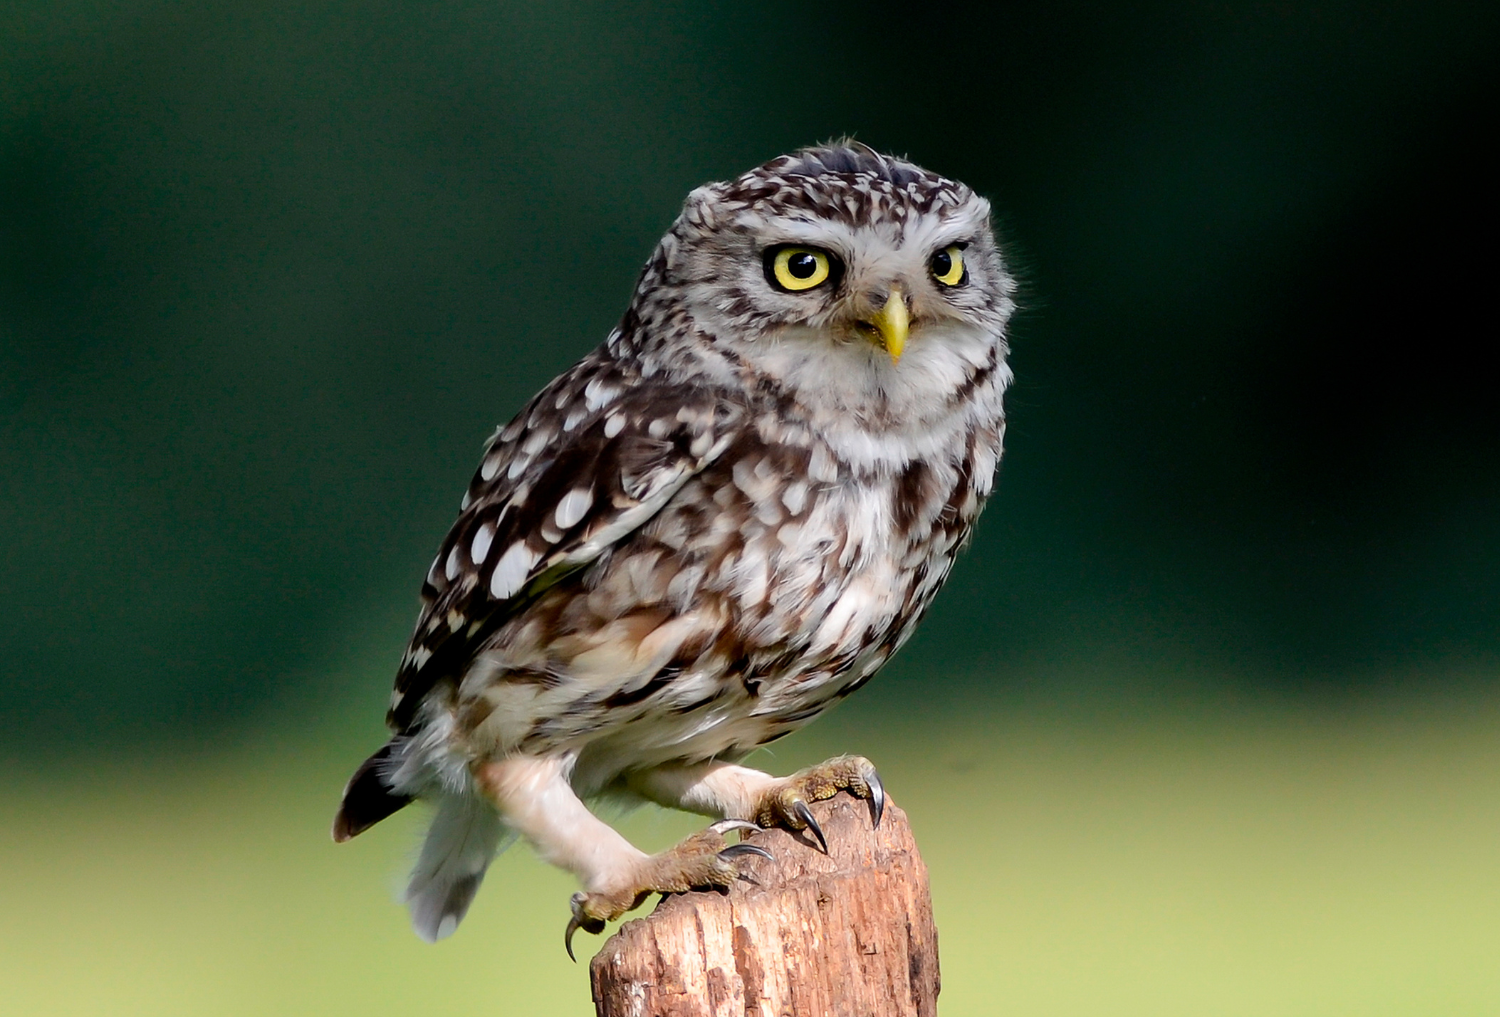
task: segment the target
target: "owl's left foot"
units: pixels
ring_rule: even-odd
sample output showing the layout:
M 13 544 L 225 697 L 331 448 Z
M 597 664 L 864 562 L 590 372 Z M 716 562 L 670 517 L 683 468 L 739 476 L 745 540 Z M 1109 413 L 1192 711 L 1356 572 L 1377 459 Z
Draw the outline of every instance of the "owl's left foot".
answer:
M 878 828 L 885 804 L 885 794 L 875 766 L 862 756 L 844 755 L 807 768 L 780 780 L 762 797 L 753 818 L 762 827 L 776 826 L 796 831 L 809 830 L 826 855 L 828 848 L 827 841 L 809 807 L 809 803 L 829 799 L 842 790 L 869 802 L 873 826 Z
M 724 835 L 735 830 L 754 832 L 760 828 L 744 820 L 722 820 L 689 837 L 674 847 L 655 855 L 645 857 L 641 865 L 620 885 L 606 891 L 575 893 L 571 900 L 572 915 L 565 934 L 565 944 L 569 957 L 574 958 L 571 941 L 578 928 L 597 935 L 603 931 L 606 924 L 638 906 L 652 893 L 670 894 L 705 889 L 727 890 L 738 878 L 754 883 L 754 879 L 742 871 L 739 860 L 748 854 L 772 859 L 772 855 L 763 848 L 747 843 L 728 844 Z

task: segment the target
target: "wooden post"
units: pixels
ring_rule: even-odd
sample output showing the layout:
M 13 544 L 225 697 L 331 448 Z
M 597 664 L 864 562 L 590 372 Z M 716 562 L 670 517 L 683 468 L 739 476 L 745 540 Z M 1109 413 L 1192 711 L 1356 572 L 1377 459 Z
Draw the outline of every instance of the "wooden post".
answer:
M 727 894 L 693 893 L 665 898 L 650 916 L 623 924 L 590 964 L 594 999 L 600 1017 L 933 1017 L 939 986 L 937 940 L 926 873 L 904 813 L 888 801 L 880 829 L 872 831 L 867 803 L 842 795 L 812 808 L 829 843 L 829 855 L 822 854 L 810 837 L 773 829 L 747 839 L 773 853 L 775 862 L 750 857 L 746 866 L 760 885 L 741 884 Z

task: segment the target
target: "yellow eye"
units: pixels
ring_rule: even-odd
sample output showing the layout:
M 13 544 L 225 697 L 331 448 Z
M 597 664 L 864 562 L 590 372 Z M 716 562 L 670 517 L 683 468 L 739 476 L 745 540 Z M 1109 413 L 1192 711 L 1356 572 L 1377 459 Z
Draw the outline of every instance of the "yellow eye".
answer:
M 961 248 L 955 244 L 933 255 L 930 266 L 933 277 L 940 284 L 951 287 L 960 285 L 966 281 L 967 275 L 963 260 Z
M 832 261 L 826 252 L 810 248 L 789 246 L 775 249 L 769 259 L 768 274 L 773 282 L 782 289 L 794 292 L 809 290 L 826 282 L 832 273 Z

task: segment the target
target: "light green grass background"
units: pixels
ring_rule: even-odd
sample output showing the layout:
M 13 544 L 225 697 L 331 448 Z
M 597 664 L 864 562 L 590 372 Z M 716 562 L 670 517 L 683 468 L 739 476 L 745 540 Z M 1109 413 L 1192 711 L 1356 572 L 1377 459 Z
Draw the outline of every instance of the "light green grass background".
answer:
M 1015 703 L 967 707 L 961 694 L 921 707 L 899 689 L 872 693 L 760 758 L 779 771 L 844 750 L 864 751 L 878 760 L 893 796 L 909 813 L 930 869 L 941 941 L 943 1013 L 1054 1015 L 1476 1015 L 1500 1011 L 1500 704 L 1476 698 L 1278 709 L 1199 700 L 1157 710 L 1067 712 Z M 561 945 L 570 881 L 517 847 L 497 862 L 466 924 L 454 938 L 430 948 L 413 937 L 394 898 L 420 819 L 413 809 L 347 845 L 332 845 L 326 831 L 338 789 L 369 740 L 335 719 L 280 742 L 225 746 L 215 757 L 138 766 L 119 757 L 85 772 L 13 775 L 0 814 L 5 921 L 0 926 L 0 1012 L 19 1015 L 590 1014 L 586 958 L 600 942 L 583 935 L 580 965 L 569 964 Z M 700 821 L 647 808 L 624 819 L 623 828 L 643 847 L 666 846 Z

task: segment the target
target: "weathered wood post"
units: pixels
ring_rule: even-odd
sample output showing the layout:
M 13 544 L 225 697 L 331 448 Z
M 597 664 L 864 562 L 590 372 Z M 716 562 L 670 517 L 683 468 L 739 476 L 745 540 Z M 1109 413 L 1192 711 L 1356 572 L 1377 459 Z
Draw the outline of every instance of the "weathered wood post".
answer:
M 880 828 L 874 831 L 866 804 L 843 795 L 812 807 L 829 844 L 829 855 L 822 854 L 809 836 L 766 830 L 748 839 L 771 852 L 776 860 L 751 859 L 749 867 L 760 885 L 741 884 L 727 894 L 695 893 L 665 898 L 650 916 L 625 923 L 590 964 L 594 999 L 600 1017 L 933 1017 L 939 988 L 938 951 L 927 876 L 904 812 L 888 802 Z

